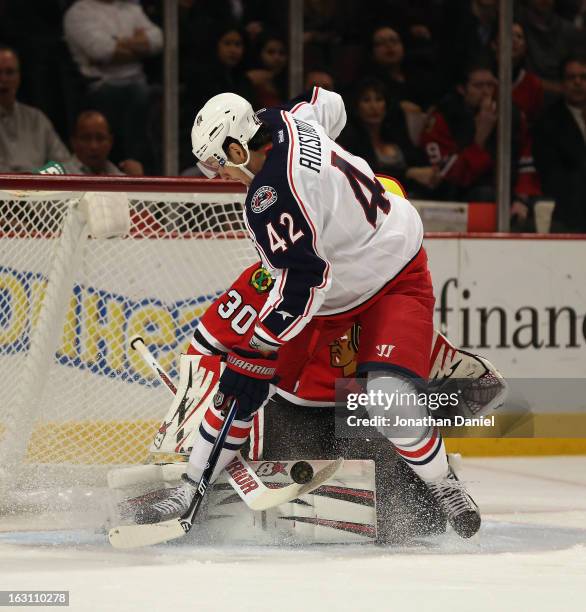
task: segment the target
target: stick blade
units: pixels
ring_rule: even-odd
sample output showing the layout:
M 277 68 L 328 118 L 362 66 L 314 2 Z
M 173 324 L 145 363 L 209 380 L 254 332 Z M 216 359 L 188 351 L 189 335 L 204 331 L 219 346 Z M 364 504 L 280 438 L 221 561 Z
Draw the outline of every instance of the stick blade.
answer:
M 278 489 L 271 489 L 264 493 L 259 495 L 248 503 L 249 507 L 256 511 L 262 511 L 291 501 L 302 495 L 307 494 L 316 489 L 334 476 L 341 467 L 344 460 L 340 457 L 315 473 L 311 481 L 305 484 L 294 484 Z
M 110 529 L 108 536 L 111 544 L 114 548 L 123 549 L 127 549 L 158 544 L 184 536 L 186 532 L 181 523 L 180 519 L 173 519 L 163 522 L 150 524 L 132 525 L 123 525 Z

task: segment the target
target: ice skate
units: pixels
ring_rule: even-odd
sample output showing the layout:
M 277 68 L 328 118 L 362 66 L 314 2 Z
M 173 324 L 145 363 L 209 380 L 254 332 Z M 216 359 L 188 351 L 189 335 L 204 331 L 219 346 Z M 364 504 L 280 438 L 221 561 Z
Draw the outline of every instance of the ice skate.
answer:
M 468 493 L 451 468 L 447 476 L 440 481 L 427 483 L 429 488 L 445 514 L 448 521 L 455 531 L 463 538 L 470 538 L 478 532 L 481 524 L 481 519 L 478 507 L 472 498 Z
M 156 523 L 180 517 L 186 512 L 197 490 L 197 484 L 184 474 L 182 478 L 183 482 L 180 486 L 168 489 L 168 495 L 164 498 L 156 502 L 140 507 L 136 512 L 134 519 L 137 524 Z

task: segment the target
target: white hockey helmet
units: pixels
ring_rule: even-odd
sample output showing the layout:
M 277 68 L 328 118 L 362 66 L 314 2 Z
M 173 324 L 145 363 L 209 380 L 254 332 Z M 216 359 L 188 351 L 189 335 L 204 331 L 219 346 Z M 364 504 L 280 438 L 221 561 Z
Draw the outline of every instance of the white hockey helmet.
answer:
M 197 114 L 191 131 L 192 151 L 198 161 L 198 165 L 206 176 L 216 176 L 220 166 L 226 165 L 238 167 L 246 166 L 250 158 L 248 143 L 258 130 L 261 124 L 248 101 L 239 95 L 231 93 L 222 93 L 211 98 Z M 240 143 L 247 153 L 247 160 L 241 164 L 234 164 L 228 160 L 227 156 L 223 149 L 223 145 L 227 137 L 231 137 Z

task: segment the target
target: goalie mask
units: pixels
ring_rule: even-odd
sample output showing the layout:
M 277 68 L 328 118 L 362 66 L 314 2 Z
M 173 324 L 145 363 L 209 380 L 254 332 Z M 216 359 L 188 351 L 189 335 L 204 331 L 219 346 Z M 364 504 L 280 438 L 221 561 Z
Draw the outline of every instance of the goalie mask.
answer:
M 216 176 L 221 166 L 227 165 L 240 168 L 244 170 L 250 159 L 248 143 L 258 130 L 261 124 L 248 101 L 240 96 L 232 93 L 222 93 L 211 98 L 197 114 L 191 133 L 192 147 L 193 153 L 198 160 L 197 165 L 208 178 Z M 229 161 L 223 146 L 228 137 L 233 138 L 243 147 L 247 154 L 246 161 L 241 164 L 235 164 Z

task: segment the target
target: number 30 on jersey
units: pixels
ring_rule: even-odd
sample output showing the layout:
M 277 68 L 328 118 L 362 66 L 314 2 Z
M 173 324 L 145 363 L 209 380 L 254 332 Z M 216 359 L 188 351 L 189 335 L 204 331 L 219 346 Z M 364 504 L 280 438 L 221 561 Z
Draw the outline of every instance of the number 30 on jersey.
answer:
M 228 300 L 218 305 L 217 311 L 220 317 L 230 321 L 231 328 L 239 335 L 244 335 L 248 330 L 257 317 L 257 311 L 250 304 L 243 304 L 243 299 L 240 293 L 233 288 L 227 293 Z

